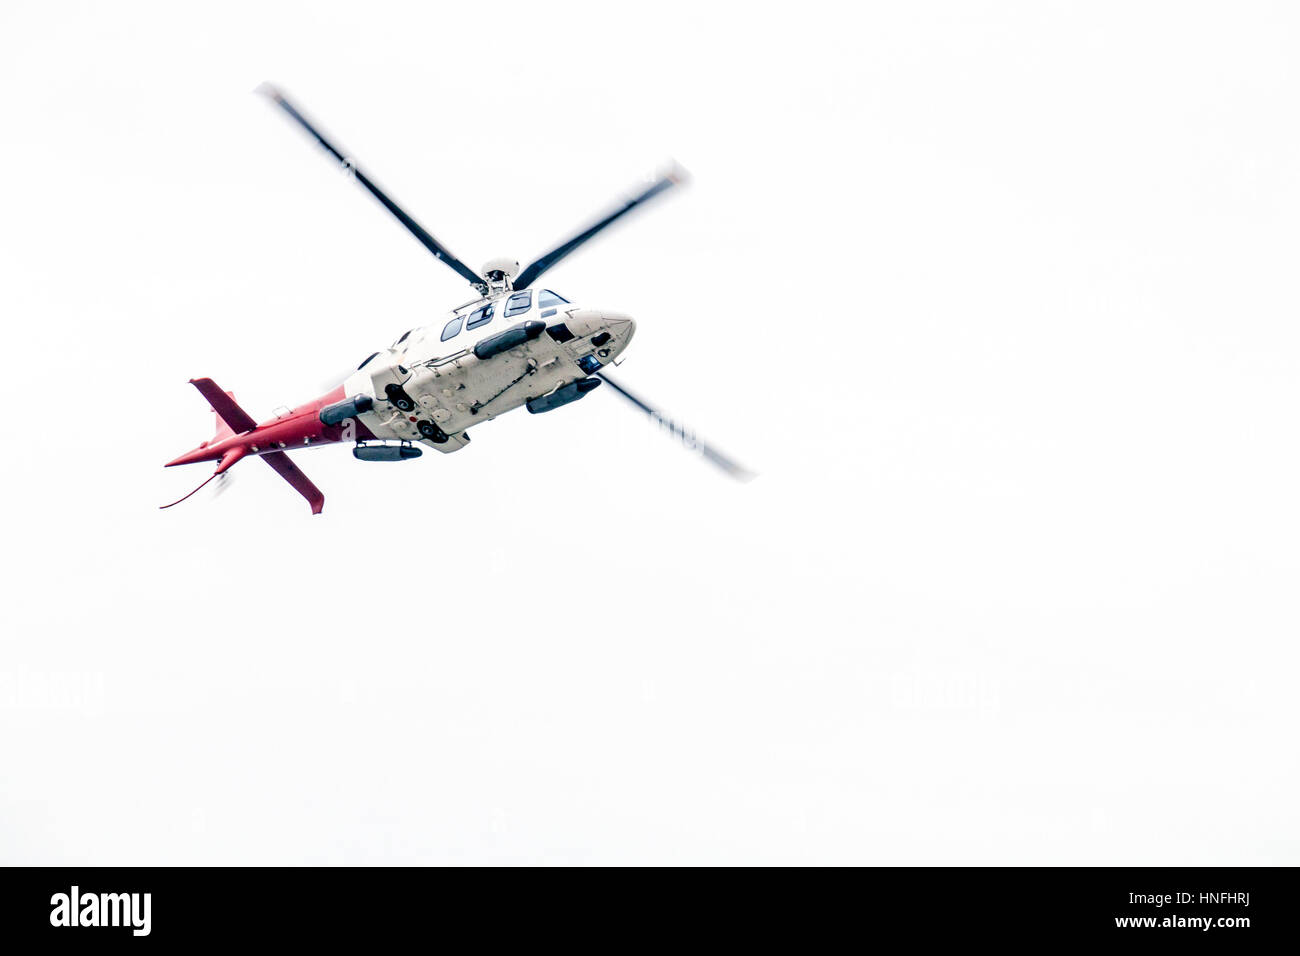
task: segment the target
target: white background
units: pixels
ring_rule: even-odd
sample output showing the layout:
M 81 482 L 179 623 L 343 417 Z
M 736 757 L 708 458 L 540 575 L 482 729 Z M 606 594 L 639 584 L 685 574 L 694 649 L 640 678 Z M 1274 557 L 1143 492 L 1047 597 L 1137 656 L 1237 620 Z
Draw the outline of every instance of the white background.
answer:
M 4 322 L 4 623 L 0 657 L 0 860 L 7 863 L 1300 863 L 1297 806 L 1297 258 L 1300 254 L 1297 16 L 1287 3 L 571 4 L 95 5 L 7 3 L 0 10 L 0 314 Z M 212 435 L 212 414 L 186 379 L 211 375 L 256 417 L 314 397 L 367 354 L 469 297 L 465 283 L 435 261 L 252 88 L 278 81 L 410 211 L 472 266 L 506 253 L 527 262 L 675 156 L 695 180 L 554 269 L 545 282 L 580 304 L 631 313 L 639 327 L 621 377 L 762 473 L 736 486 L 674 445 L 611 393 L 539 418 L 520 412 L 478 429 L 465 452 L 398 465 L 359 464 L 341 447 L 296 456 L 328 498 L 320 517 L 260 462 L 240 464 L 231 489 L 158 512 L 209 472 L 160 465 Z

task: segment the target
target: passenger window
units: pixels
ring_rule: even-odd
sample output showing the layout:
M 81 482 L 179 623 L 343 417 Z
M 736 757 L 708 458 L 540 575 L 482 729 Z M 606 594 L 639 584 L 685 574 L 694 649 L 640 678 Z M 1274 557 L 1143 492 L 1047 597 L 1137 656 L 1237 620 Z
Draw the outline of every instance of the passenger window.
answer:
M 467 330 L 479 327 L 491 321 L 493 317 L 494 311 L 493 305 L 489 304 L 476 310 L 469 316 L 465 327 Z
M 542 290 L 538 298 L 538 308 L 541 309 L 558 306 L 560 304 L 569 304 L 567 300 L 550 290 Z
M 441 341 L 445 342 L 460 333 L 463 316 L 457 316 L 446 324 L 441 334 Z
M 507 302 L 504 317 L 509 318 L 528 311 L 531 306 L 531 291 L 526 291 L 511 296 Z

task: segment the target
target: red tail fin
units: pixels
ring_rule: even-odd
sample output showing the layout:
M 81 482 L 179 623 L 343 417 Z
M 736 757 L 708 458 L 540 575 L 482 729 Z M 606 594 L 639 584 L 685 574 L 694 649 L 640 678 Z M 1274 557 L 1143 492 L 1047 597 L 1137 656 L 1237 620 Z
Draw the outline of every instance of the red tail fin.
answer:
M 213 437 L 209 440 L 208 444 L 213 445 L 235 435 L 235 432 L 221 415 L 221 414 L 214 411 L 215 427 L 215 431 Z M 232 403 L 236 401 L 234 393 L 228 391 L 224 393 L 229 398 Z

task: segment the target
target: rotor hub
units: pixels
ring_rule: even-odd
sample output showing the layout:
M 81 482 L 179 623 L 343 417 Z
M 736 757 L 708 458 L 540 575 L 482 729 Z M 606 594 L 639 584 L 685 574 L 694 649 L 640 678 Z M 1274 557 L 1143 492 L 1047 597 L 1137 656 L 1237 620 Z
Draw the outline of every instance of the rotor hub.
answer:
M 505 292 L 513 290 L 513 281 L 519 275 L 520 269 L 519 262 L 509 257 L 499 257 L 488 261 L 482 268 L 480 273 L 487 285 L 489 293 Z

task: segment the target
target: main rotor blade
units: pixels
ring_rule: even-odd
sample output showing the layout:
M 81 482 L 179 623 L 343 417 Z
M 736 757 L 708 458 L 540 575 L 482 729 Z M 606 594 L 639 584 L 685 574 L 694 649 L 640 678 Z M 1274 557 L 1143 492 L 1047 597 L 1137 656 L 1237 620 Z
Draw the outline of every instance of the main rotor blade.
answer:
M 619 394 L 645 413 L 674 437 L 680 440 L 687 449 L 697 451 L 708 461 L 736 480 L 746 482 L 754 478 L 755 474 L 742 466 L 716 448 L 698 439 L 694 431 L 667 417 L 649 404 L 612 380 L 605 371 L 595 373 Z
M 367 177 L 351 158 L 345 157 L 279 90 L 264 82 L 257 90 L 280 106 L 289 116 L 318 141 L 321 146 L 342 165 L 344 169 L 368 191 L 396 218 L 437 258 L 442 261 L 481 291 L 487 291 L 483 279 L 462 262 L 403 210 L 372 181 Z
M 525 268 L 513 283 L 515 289 L 526 289 L 544 273 L 602 230 L 631 211 L 669 188 L 686 180 L 686 172 L 677 166 L 659 177 L 647 188 L 633 198 L 625 200 L 623 204 L 584 230 L 542 256 Z

